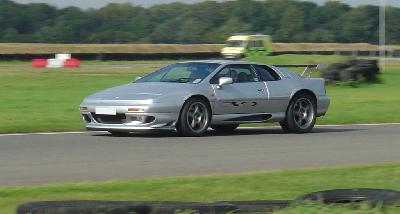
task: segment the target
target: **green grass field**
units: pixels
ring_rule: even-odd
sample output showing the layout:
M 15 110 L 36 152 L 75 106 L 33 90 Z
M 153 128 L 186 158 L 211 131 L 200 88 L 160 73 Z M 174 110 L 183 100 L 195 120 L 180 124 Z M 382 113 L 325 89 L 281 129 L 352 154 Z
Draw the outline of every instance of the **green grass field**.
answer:
M 83 130 L 83 124 L 78 110 L 78 106 L 84 97 L 99 90 L 133 81 L 135 76 L 140 76 L 156 69 L 165 63 L 171 63 L 171 61 L 107 62 L 83 62 L 87 67 L 76 69 L 31 69 L 29 62 L 14 62 L 0 62 L 0 133 L 51 131 L 62 131 Z M 400 66 L 387 66 L 387 68 L 380 76 L 382 84 L 362 85 L 356 88 L 332 85 L 327 87 L 327 91 L 332 103 L 327 115 L 317 121 L 321 124 L 371 123 L 382 122 L 400 122 L 400 117 L 398 113 L 400 102 L 398 94 L 400 90 Z M 329 63 L 346 60 L 348 57 L 336 56 L 306 55 L 285 55 L 272 57 L 257 57 L 246 59 L 252 61 L 259 61 L 271 64 L 320 63 Z M 110 65 L 119 63 L 128 64 L 137 64 L 137 66 L 125 67 L 92 67 L 98 65 Z M 150 63 L 155 63 L 154 67 Z
M 231 200 L 261 200 L 286 199 L 291 200 L 302 194 L 317 191 L 340 188 L 384 188 L 400 190 L 400 164 L 386 164 L 333 168 L 289 170 L 231 175 L 220 175 L 193 177 L 183 177 L 160 179 L 124 181 L 92 182 L 69 184 L 22 187 L 0 187 L 0 214 L 12 214 L 18 204 L 34 201 L 59 200 L 133 200 L 166 201 L 208 201 Z M 350 207 L 328 207 L 301 205 L 285 210 L 279 213 L 297 213 L 301 210 L 305 213 L 333 213 L 328 211 L 334 210 L 345 211 L 354 209 Z M 392 213 L 400 213 L 400 207 L 395 209 Z M 369 213 L 380 213 L 383 208 L 378 211 Z M 365 212 L 353 212 L 357 213 L 367 213 Z

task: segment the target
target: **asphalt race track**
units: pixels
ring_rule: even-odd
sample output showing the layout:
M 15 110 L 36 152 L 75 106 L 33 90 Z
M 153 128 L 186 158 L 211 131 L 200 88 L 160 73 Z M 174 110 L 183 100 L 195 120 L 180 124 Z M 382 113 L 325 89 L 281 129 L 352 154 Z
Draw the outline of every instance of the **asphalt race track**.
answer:
M 0 186 L 25 185 L 67 182 L 76 182 L 92 180 L 98 181 L 118 179 L 134 179 L 158 177 L 216 174 L 272 170 L 277 169 L 319 167 L 388 162 L 400 162 L 400 123 L 390 125 L 358 125 L 336 126 L 319 126 L 315 128 L 313 133 L 300 135 L 296 134 L 285 134 L 277 127 L 249 128 L 242 128 L 231 134 L 218 134 L 210 130 L 207 137 L 195 138 L 178 137 L 173 133 L 158 132 L 133 134 L 127 137 L 113 137 L 103 132 L 13 135 L 0 135 Z

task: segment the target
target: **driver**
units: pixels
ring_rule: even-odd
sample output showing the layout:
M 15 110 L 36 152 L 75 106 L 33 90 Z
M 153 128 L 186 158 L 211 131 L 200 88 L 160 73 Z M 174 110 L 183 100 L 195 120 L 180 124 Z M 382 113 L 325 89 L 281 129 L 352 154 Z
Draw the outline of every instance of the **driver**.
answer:
M 231 68 L 228 74 L 228 77 L 231 77 L 233 81 L 233 83 L 237 82 L 238 80 L 238 75 L 237 71 L 236 71 L 232 69 Z

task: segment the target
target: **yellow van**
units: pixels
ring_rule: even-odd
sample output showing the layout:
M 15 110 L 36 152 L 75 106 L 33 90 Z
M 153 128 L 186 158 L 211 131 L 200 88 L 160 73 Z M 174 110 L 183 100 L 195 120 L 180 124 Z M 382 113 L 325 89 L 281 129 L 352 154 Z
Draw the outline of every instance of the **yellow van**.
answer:
M 220 51 L 223 57 L 229 59 L 235 59 L 242 58 L 246 56 L 254 55 L 258 54 L 261 55 L 265 55 L 269 54 L 272 50 L 272 38 L 268 35 L 235 35 L 230 37 L 229 37 L 224 48 Z

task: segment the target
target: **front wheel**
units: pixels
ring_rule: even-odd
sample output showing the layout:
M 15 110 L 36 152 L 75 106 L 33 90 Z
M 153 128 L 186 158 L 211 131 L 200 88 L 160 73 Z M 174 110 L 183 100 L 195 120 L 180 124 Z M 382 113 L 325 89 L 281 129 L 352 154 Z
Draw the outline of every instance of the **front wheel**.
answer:
M 286 113 L 286 119 L 280 123 L 283 130 L 287 132 L 300 133 L 306 133 L 310 132 L 313 128 L 315 124 L 316 120 L 316 105 L 314 99 L 310 96 L 306 94 L 299 94 L 294 97 L 290 103 Z
M 209 126 L 211 116 L 209 107 L 207 103 L 203 100 L 198 98 L 194 98 L 187 101 L 184 105 L 181 112 L 177 126 L 178 133 L 184 136 L 203 136 L 206 132 Z

